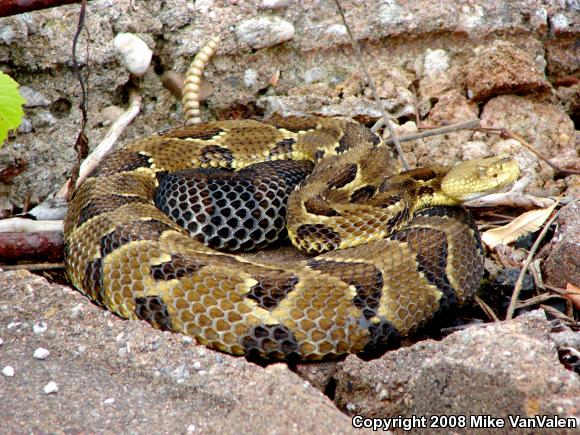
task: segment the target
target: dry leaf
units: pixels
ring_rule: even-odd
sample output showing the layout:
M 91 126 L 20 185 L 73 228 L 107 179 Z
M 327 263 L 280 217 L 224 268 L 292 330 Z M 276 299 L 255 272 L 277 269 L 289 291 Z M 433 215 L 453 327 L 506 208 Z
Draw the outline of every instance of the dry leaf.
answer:
M 274 87 L 276 87 L 278 83 L 280 77 L 280 73 L 281 73 L 279 69 L 277 69 L 273 74 L 269 81 L 269 84 Z
M 485 231 L 482 235 L 482 241 L 491 249 L 500 244 L 506 245 L 514 241 L 521 236 L 535 231 L 539 229 L 549 217 L 557 204 L 557 202 L 551 206 L 546 208 L 526 212 L 519 216 L 507 225 Z
M 566 293 L 564 296 L 570 300 L 575 309 L 580 311 L 580 288 L 570 283 L 567 283 L 566 288 Z

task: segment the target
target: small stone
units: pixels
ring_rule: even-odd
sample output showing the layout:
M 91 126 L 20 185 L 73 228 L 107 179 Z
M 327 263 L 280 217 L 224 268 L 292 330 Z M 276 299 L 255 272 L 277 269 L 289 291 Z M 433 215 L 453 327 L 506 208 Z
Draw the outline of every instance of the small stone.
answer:
M 564 15 L 560 13 L 553 15 L 550 20 L 554 33 L 559 33 L 568 30 L 570 24 L 568 18 Z
M 325 30 L 326 35 L 327 34 L 328 34 L 340 36 L 347 35 L 348 33 L 346 27 L 342 24 L 334 24 L 330 26 Z
M 41 93 L 27 86 L 20 86 L 19 89 L 20 95 L 26 100 L 25 107 L 43 107 L 51 105 L 51 101 Z
M 0 345 L 1 347 L 3 343 L 3 339 L 1 338 L 0 338 Z
M 35 350 L 33 356 L 36 359 L 43 360 L 47 358 L 50 354 L 49 350 L 41 347 Z
M 294 24 L 275 16 L 273 17 L 262 17 L 243 21 L 235 30 L 237 37 L 251 47 L 256 49 L 274 46 L 293 39 L 295 32 Z
M 193 424 L 192 424 L 187 427 L 187 433 L 194 433 L 196 430 L 196 426 Z
M 291 0 L 263 0 L 262 3 L 262 8 L 269 9 L 278 9 L 287 7 L 291 2 Z
M 256 70 L 249 68 L 244 71 L 244 84 L 247 88 L 251 88 L 256 86 L 257 84 L 257 74 Z
M 113 105 L 107 106 L 100 111 L 101 121 L 104 123 L 108 122 L 109 124 L 114 122 L 125 112 L 123 108 Z
M 144 41 L 135 35 L 130 33 L 120 33 L 115 37 L 114 46 L 121 56 L 124 64 L 128 71 L 138 76 L 144 75 L 150 64 L 152 56 L 152 52 Z
M 15 37 L 15 33 L 13 29 L 9 26 L 5 25 L 7 26 L 4 26 L 0 27 L 0 42 L 1 42 L 5 45 L 10 45 L 14 39 Z
M 45 385 L 43 389 L 44 393 L 47 394 L 52 394 L 58 392 L 59 388 L 57 384 L 53 381 L 51 381 Z
M 113 404 L 115 401 L 115 399 L 113 398 L 108 398 L 103 401 L 103 404 Z
M 36 334 L 41 334 L 45 332 L 48 328 L 47 323 L 43 321 L 38 321 L 40 322 L 35 322 L 33 325 L 33 332 Z
M 2 370 L 2 374 L 7 377 L 13 377 L 15 373 L 14 368 L 10 366 L 5 366 Z
M 49 127 L 54 125 L 57 123 L 57 119 L 47 110 L 43 110 L 33 115 L 32 119 L 32 123 L 34 127 Z
M 193 342 L 193 338 L 189 336 L 182 336 L 182 343 L 185 344 L 191 344 Z
M 27 118 L 22 118 L 22 121 L 19 127 L 18 128 L 18 132 L 23 133 L 30 133 L 32 130 L 32 125 L 31 121 Z
M 447 51 L 442 49 L 430 50 L 432 49 L 427 49 L 425 54 L 424 63 L 424 72 L 426 76 L 431 76 L 446 72 L 449 68 L 449 56 Z

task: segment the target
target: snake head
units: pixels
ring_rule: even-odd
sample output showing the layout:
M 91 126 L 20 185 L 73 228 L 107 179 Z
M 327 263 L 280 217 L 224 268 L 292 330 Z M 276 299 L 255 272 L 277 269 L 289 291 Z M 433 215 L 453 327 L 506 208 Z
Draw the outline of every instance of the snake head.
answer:
M 498 192 L 516 181 L 520 173 L 520 169 L 515 159 L 508 157 L 492 157 L 489 158 L 473 160 L 461 163 L 452 168 L 444 177 L 441 182 L 441 188 L 444 194 L 461 202 L 477 199 L 492 193 Z

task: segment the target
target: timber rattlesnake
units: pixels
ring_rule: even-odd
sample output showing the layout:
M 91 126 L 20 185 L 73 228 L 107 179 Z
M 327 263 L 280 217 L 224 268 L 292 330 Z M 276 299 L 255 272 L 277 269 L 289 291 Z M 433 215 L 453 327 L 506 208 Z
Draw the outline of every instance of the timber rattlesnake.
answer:
M 468 213 L 458 205 L 462 200 L 500 189 L 518 176 L 517 165 L 510 159 L 492 158 L 460 164 L 452 169 L 440 167 L 417 169 L 399 174 L 388 147 L 375 135 L 357 123 L 340 119 L 296 118 L 267 121 L 224 121 L 172 129 L 135 142 L 109 155 L 74 193 L 65 222 L 65 266 L 74 285 L 94 301 L 126 319 L 144 319 L 156 327 L 189 334 L 207 346 L 234 354 L 249 354 L 273 359 L 296 358 L 316 360 L 350 353 L 378 351 L 392 345 L 432 317 L 471 298 L 478 286 L 483 272 L 483 254 L 476 227 Z M 317 255 L 308 259 L 284 263 L 253 260 L 214 249 L 244 250 L 264 246 L 287 231 L 294 245 Z M 191 236 L 158 208 L 156 204 L 191 231 Z

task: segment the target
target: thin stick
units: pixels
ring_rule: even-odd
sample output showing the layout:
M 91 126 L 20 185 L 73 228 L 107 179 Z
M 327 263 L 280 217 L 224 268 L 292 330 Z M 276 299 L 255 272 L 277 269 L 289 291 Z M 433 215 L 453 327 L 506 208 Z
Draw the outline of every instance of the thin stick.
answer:
M 476 295 L 474 299 L 475 301 L 490 319 L 491 320 L 495 322 L 499 322 L 500 320 L 495 313 L 488 304 L 484 301 L 478 296 Z
M 0 265 L 0 270 L 7 271 L 24 269 L 30 271 L 58 270 L 66 268 L 65 267 L 64 263 L 36 263 L 32 264 L 28 264 L 6 265 Z
M 530 306 L 536 305 L 551 299 L 561 299 L 567 301 L 569 304 L 569 300 L 564 297 L 564 296 L 552 294 L 540 294 L 542 295 L 535 296 L 531 298 L 521 302 L 517 302 L 516 307 L 517 309 L 524 308 Z
M 549 158 L 537 150 L 520 136 L 507 129 L 503 128 L 477 128 L 476 130 L 481 132 L 497 134 L 501 136 L 502 138 L 513 139 L 517 141 L 526 148 L 533 153 L 538 157 L 545 162 L 555 170 L 564 174 L 580 174 L 580 171 L 569 169 L 563 168 L 551 162 Z
M 541 308 L 548 313 L 554 317 L 559 319 L 573 324 L 577 323 L 572 317 L 572 313 L 570 313 L 570 316 L 563 313 L 553 307 L 546 305 L 541 304 L 540 307 Z
M 51 220 L 39 221 L 23 218 L 15 217 L 13 218 L 5 219 L 0 221 L 0 233 L 12 232 L 16 233 L 23 232 L 44 232 L 63 231 L 63 220 Z
M 549 228 L 558 216 L 560 211 L 558 210 L 548 221 L 544 226 L 542 230 L 536 239 L 521 270 L 515 285 L 506 316 L 506 320 L 512 319 L 513 317 L 526 272 L 538 248 L 540 243 L 546 235 Z
M 80 168 L 79 176 L 76 182 L 77 188 L 88 175 L 109 152 L 114 144 L 125 129 L 138 114 L 140 111 L 142 98 L 136 91 L 131 91 L 129 95 L 129 106 L 125 112 L 112 124 L 107 134 L 95 149 L 83 162 Z M 66 198 L 70 187 L 68 181 L 61 189 L 56 197 Z
M 410 169 L 404 157 L 400 143 L 389 120 L 385 109 L 378 95 L 374 82 L 371 77 L 363 58 L 361 50 L 353 35 L 345 17 L 344 12 L 340 3 L 339 0 L 335 0 L 335 3 L 340 14 L 342 20 L 351 40 L 351 43 L 359 62 L 362 68 L 373 95 L 381 111 L 385 124 L 390 132 L 390 137 L 394 144 L 397 152 L 405 170 Z
M 445 134 L 453 132 L 460 130 L 471 129 L 477 128 L 480 124 L 480 119 L 475 119 L 469 121 L 432 129 L 426 130 L 420 133 L 402 136 L 398 137 L 399 142 L 411 141 L 425 138 L 433 136 Z M 387 144 L 394 144 L 394 139 L 388 139 L 384 141 Z

